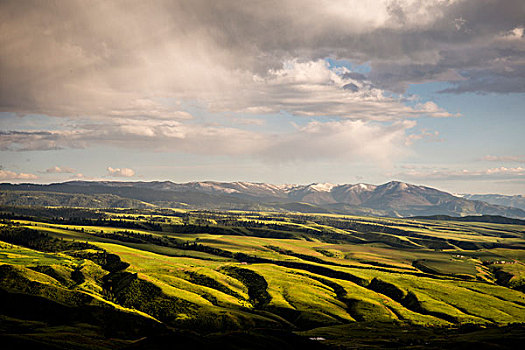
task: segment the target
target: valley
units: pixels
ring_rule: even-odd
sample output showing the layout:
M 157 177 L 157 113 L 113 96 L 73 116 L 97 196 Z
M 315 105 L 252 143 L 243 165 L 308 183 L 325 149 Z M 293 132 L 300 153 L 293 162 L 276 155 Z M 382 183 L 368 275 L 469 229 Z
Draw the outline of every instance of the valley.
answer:
M 520 349 L 525 342 L 525 1 L 432 0 L 319 1 L 103 0 L 0 0 L 0 350 L 247 350 Z
M 226 348 L 263 348 L 267 346 L 314 348 L 382 348 L 382 339 L 397 331 L 397 346 L 413 345 L 441 347 L 452 340 L 446 334 L 455 334 L 464 341 L 488 346 L 498 344 L 502 333 L 514 335 L 506 341 L 517 342 L 524 336 L 522 325 L 525 321 L 525 225 L 475 221 L 451 221 L 428 218 L 400 219 L 324 214 L 170 209 L 104 209 L 41 207 L 2 207 L 0 213 L 0 276 L 2 337 L 15 344 L 36 344 L 49 348 L 64 348 L 65 341 L 73 332 L 89 335 L 71 338 L 68 348 L 151 348 L 153 343 L 160 348 L 174 339 L 209 347 L 221 344 Z M 249 339 L 265 339 L 260 344 Z M 366 336 L 365 329 L 376 329 Z

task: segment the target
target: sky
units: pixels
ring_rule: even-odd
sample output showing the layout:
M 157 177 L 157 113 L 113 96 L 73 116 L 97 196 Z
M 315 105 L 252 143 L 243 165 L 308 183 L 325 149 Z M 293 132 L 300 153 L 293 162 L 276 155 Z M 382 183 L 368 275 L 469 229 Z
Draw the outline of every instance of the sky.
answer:
M 454 193 L 484 193 L 525 194 L 525 2 L 519 0 L 374 0 L 156 1 L 57 1 L 1 0 L 0 5 L 0 182 L 46 183 L 79 180 L 152 181 L 247 181 L 280 184 L 306 184 L 315 182 L 379 184 L 395 180 L 434 187 Z

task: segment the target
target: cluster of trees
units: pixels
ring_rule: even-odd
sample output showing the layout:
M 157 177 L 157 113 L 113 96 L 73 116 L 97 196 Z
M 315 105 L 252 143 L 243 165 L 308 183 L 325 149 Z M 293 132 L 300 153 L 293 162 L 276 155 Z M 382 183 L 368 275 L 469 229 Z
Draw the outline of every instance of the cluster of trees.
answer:
M 24 207 L 0 206 L 0 217 L 6 219 L 28 219 L 32 218 L 34 219 L 67 218 L 71 219 L 75 218 L 98 219 L 106 216 L 105 213 L 94 210 L 74 208 L 64 207 L 57 208 L 51 207 Z
M 253 270 L 240 268 L 232 266 L 226 266 L 221 271 L 237 279 L 247 286 L 248 290 L 248 294 L 251 301 L 255 308 L 262 309 L 270 302 L 271 298 L 267 290 L 268 284 L 264 277 Z
M 69 250 L 96 249 L 98 248 L 86 242 L 70 241 L 56 238 L 49 236 L 46 232 L 42 232 L 16 225 L 7 224 L 0 227 L 0 240 L 9 243 L 41 251 L 52 252 L 57 252 Z
M 113 273 L 121 271 L 126 269 L 130 265 L 127 263 L 122 261 L 118 255 L 109 253 L 106 251 L 96 247 L 99 250 L 91 250 L 87 251 L 83 250 L 79 251 L 69 252 L 69 255 L 79 258 L 83 259 L 87 259 L 92 261 L 100 266 L 105 270 Z
M 67 219 L 58 219 L 54 218 L 51 223 L 68 225 L 91 226 L 116 227 L 120 228 L 137 229 L 144 229 L 154 231 L 162 231 L 162 225 L 154 222 L 149 221 L 145 222 L 141 221 L 134 221 L 119 219 L 104 218 L 100 218 L 95 220 L 85 219 L 73 219 L 75 218 Z

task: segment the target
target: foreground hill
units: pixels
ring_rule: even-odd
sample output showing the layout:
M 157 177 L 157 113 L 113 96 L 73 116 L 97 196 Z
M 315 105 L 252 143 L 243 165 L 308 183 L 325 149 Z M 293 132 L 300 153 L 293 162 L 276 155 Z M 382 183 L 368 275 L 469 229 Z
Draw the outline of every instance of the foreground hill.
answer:
M 174 209 L 97 209 L 0 207 L 0 340 L 6 348 L 73 349 L 167 349 L 173 346 L 218 349 L 271 349 L 435 348 L 518 348 L 525 337 L 525 229 L 523 225 L 441 220 L 346 217 L 338 215 L 178 210 Z
M 0 205 L 56 205 L 71 206 L 71 203 L 84 203 L 86 207 L 120 207 L 143 208 L 149 205 L 163 207 L 287 211 L 386 216 L 396 217 L 442 215 L 458 216 L 471 215 L 497 215 L 516 218 L 525 218 L 525 210 L 457 197 L 445 192 L 425 186 L 420 186 L 394 181 L 379 186 L 366 184 L 346 184 L 274 185 L 261 183 L 239 182 L 226 183 L 222 182 L 194 182 L 179 184 L 168 181 L 162 182 L 146 182 L 75 181 L 47 185 L 25 184 L 1 184 Z M 104 200 L 102 195 L 113 195 Z M 46 197 L 44 193 L 54 193 Z M 71 196 L 72 194 L 84 196 L 80 197 Z

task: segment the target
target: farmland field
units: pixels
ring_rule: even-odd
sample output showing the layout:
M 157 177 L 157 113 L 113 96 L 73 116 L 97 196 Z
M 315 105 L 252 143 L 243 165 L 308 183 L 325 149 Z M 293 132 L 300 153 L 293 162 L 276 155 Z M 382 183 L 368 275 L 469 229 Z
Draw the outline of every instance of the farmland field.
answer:
M 525 315 L 525 226 L 495 223 L 361 217 L 335 215 L 229 211 L 202 211 L 139 209 L 104 209 L 18 208 L 3 208 L 0 230 L 0 333 L 7 345 L 37 345 L 41 348 L 151 348 L 172 342 L 230 348 L 381 348 L 386 345 L 440 348 L 450 343 L 510 347 L 524 339 Z

